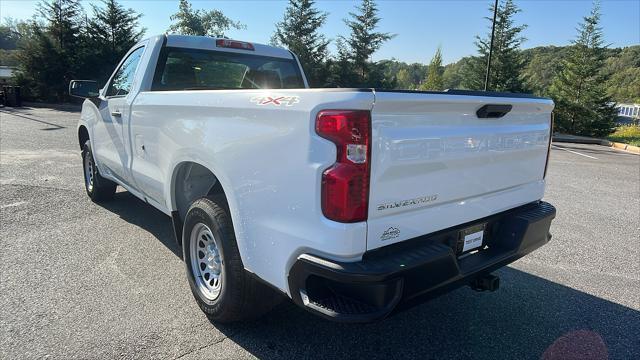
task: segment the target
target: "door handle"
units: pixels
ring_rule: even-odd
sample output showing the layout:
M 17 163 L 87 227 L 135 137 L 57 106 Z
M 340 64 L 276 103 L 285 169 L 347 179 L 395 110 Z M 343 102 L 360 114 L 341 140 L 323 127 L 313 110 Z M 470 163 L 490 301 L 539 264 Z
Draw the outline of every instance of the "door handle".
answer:
M 486 119 L 487 118 L 500 118 L 504 116 L 512 110 L 512 104 L 486 104 L 477 110 L 476 114 L 478 118 Z
M 121 117 L 121 115 L 122 115 L 120 111 L 112 111 L 111 114 L 112 116 L 117 117 Z

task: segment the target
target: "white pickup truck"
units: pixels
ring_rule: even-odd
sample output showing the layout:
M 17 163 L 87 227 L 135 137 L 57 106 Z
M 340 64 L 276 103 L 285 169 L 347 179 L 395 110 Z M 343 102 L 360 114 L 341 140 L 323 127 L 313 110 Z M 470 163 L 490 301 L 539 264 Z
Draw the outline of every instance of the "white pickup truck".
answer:
M 112 198 L 118 185 L 173 218 L 176 239 L 182 248 L 188 281 L 198 305 L 213 320 L 223 322 L 252 319 L 269 310 L 286 295 L 303 308 L 328 319 L 349 322 L 370 322 L 459 286 L 468 285 L 477 290 L 497 290 L 498 278 L 490 273 L 547 243 L 555 208 L 542 201 L 552 128 L 552 100 L 525 95 L 466 91 L 422 92 L 367 89 L 310 89 L 295 54 L 279 48 L 226 39 L 162 34 L 142 41 L 130 49 L 102 90 L 94 81 L 75 80 L 70 83 L 70 95 L 87 98 L 83 105 L 78 130 L 87 195 L 96 202 Z

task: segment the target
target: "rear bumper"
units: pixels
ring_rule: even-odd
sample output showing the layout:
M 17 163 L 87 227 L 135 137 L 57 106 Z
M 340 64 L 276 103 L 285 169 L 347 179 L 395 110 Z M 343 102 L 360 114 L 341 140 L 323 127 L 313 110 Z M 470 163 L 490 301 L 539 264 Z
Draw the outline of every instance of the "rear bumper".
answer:
M 536 202 L 479 220 L 365 253 L 362 260 L 358 262 L 340 263 L 305 254 L 298 257 L 289 274 L 288 280 L 292 298 L 295 303 L 314 313 L 331 320 L 347 322 L 368 322 L 383 318 L 397 310 L 415 305 L 440 294 L 469 283 L 475 279 L 510 263 L 540 247 L 550 240 L 549 228 L 557 212 L 553 206 L 544 202 Z M 486 247 L 475 253 L 458 256 L 455 251 L 460 230 L 479 223 L 486 223 Z

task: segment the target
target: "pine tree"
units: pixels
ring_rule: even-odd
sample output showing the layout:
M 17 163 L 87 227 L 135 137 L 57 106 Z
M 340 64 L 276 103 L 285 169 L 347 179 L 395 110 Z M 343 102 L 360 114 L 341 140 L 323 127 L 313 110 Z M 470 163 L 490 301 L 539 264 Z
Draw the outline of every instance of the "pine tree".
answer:
M 29 21 L 25 27 L 24 31 L 18 44 L 18 51 L 16 55 L 18 62 L 18 67 L 19 71 L 14 75 L 16 84 L 22 87 L 22 97 L 49 101 L 53 100 L 58 101 L 60 100 L 52 87 L 59 84 L 51 83 L 51 81 L 55 81 L 60 82 L 65 80 L 57 76 L 62 74 L 63 69 L 58 62 L 60 55 L 55 43 L 51 37 L 46 35 L 46 31 L 36 21 Z
M 114 0 L 102 0 L 104 7 L 99 7 L 92 4 L 94 15 L 88 22 L 88 35 L 91 51 L 88 59 L 94 69 L 94 73 L 99 79 L 102 82 L 106 81 L 111 72 L 123 56 L 134 44 L 140 40 L 146 30 L 139 27 L 138 21 L 142 15 L 137 13 L 132 9 L 126 9 Z
M 178 13 L 171 15 L 170 19 L 175 23 L 170 26 L 169 31 L 179 34 L 188 35 L 223 37 L 225 36 L 225 32 L 232 28 L 239 29 L 244 29 L 246 26 L 227 17 L 219 10 L 215 9 L 207 11 L 199 9 L 194 11 L 188 0 L 180 0 Z
M 315 2 L 312 0 L 290 0 L 285 12 L 282 21 L 276 24 L 276 29 L 271 41 L 275 45 L 284 46 L 297 55 L 304 69 L 311 86 L 315 87 L 326 85 L 328 74 L 326 60 L 327 62 L 327 48 L 329 41 L 319 31 L 325 22 L 327 16 L 327 12 L 322 12 L 315 8 Z
M 361 85 L 365 85 L 368 81 L 368 73 L 370 69 L 371 56 L 381 47 L 383 43 L 389 40 L 395 36 L 394 34 L 378 32 L 375 31 L 381 18 L 377 16 L 378 10 L 374 0 L 362 0 L 361 4 L 356 7 L 357 13 L 349 12 L 351 19 L 344 20 L 351 33 L 349 38 L 344 40 L 348 46 L 350 53 L 350 58 L 357 73 L 360 78 Z
M 80 27 L 82 21 L 83 13 L 82 6 L 78 0 L 52 0 L 48 1 L 42 1 L 38 6 L 38 12 L 42 19 L 46 21 L 46 25 L 47 31 L 57 43 L 58 48 L 63 52 L 67 53 L 71 53 L 78 44 L 79 39 Z
M 328 79 L 326 86 L 333 87 L 358 87 L 358 78 L 350 58 L 350 51 L 342 38 L 338 37 L 336 40 L 337 56 L 333 59 L 329 59 L 327 63 L 329 72 Z
M 524 90 L 520 77 L 524 67 L 524 63 L 520 55 L 520 46 L 526 39 L 519 34 L 528 26 L 524 25 L 515 25 L 513 17 L 521 11 L 512 0 L 499 1 L 496 17 L 495 30 L 491 66 L 489 77 L 488 90 L 497 91 L 520 92 Z M 491 24 L 488 33 L 484 38 L 476 36 L 476 45 L 479 56 L 474 58 L 465 69 L 463 87 L 470 89 L 479 90 L 484 88 L 485 75 L 491 41 Z M 494 10 L 493 3 L 489 9 L 492 15 Z M 494 17 L 484 17 L 492 23 Z
M 589 16 L 584 17 L 578 28 L 579 33 L 570 50 L 568 56 L 563 62 L 562 70 L 551 85 L 550 92 L 556 104 L 555 113 L 555 124 L 558 131 L 587 136 L 603 136 L 612 132 L 614 128 L 615 112 L 611 99 L 607 94 L 606 88 L 607 74 L 601 71 L 604 65 L 606 54 L 606 45 L 604 45 L 602 29 L 599 25 L 600 21 L 600 4 L 596 1 Z
M 18 59 L 20 74 L 18 80 L 21 85 L 27 85 L 32 96 L 45 100 L 62 101 L 67 98 L 68 83 L 78 74 L 77 70 L 82 60 L 78 49 L 82 47 L 82 33 L 81 29 L 83 14 L 82 8 L 78 0 L 50 0 L 39 3 L 38 8 L 39 18 L 30 22 L 26 31 L 19 43 L 19 52 Z
M 442 58 L 441 49 L 442 48 L 438 47 L 428 67 L 428 71 L 427 76 L 424 82 L 419 89 L 423 90 L 434 90 L 438 91 L 443 90 L 443 79 Z

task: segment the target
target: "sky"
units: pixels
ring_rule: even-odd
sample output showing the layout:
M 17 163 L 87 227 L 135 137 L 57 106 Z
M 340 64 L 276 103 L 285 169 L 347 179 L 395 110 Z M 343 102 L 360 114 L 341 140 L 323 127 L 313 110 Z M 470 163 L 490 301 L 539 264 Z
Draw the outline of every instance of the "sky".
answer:
M 378 0 L 380 18 L 379 31 L 397 34 L 394 38 L 383 45 L 379 51 L 373 56 L 373 60 L 393 58 L 410 63 L 417 62 L 428 63 L 438 46 L 442 47 L 444 63 L 450 63 L 477 52 L 474 45 L 475 35 L 488 33 L 489 22 L 483 17 L 491 15 L 488 10 L 491 0 Z M 527 48 L 545 45 L 566 45 L 576 37 L 576 27 L 583 17 L 588 14 L 592 6 L 591 0 L 515 0 L 522 11 L 515 18 L 517 24 L 529 24 L 523 34 L 528 39 L 522 47 Z M 192 0 L 193 7 L 205 9 L 216 8 L 223 11 L 227 16 L 246 25 L 247 30 L 231 30 L 226 34 L 231 38 L 259 43 L 268 43 L 276 23 L 282 20 L 287 1 L 275 0 L 256 0 L 252 1 L 238 0 Z M 640 44 L 640 0 L 603 0 L 602 5 L 602 24 L 605 41 L 612 47 L 621 47 Z M 147 35 L 164 34 L 170 23 L 169 16 L 177 11 L 178 0 L 120 0 L 122 4 L 144 15 L 139 22 L 147 29 Z M 349 36 L 349 31 L 343 20 L 358 2 L 342 0 L 317 0 L 317 8 L 328 13 L 328 18 L 321 31 L 331 40 L 340 35 Z M 29 19 L 35 14 L 38 1 L 24 0 L 0 0 L 0 18 Z M 84 1 L 83 5 L 90 15 L 90 4 L 98 1 Z

